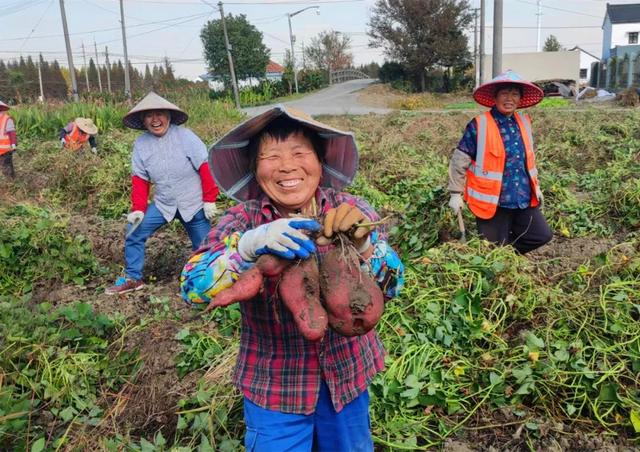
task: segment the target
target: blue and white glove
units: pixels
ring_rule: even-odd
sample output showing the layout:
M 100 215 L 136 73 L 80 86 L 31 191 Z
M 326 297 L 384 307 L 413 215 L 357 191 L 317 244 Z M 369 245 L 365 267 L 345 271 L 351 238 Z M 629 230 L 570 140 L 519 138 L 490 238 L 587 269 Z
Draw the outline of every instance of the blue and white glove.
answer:
M 259 255 L 266 254 L 272 254 L 285 259 L 305 259 L 315 252 L 316 248 L 312 239 L 302 231 L 308 231 L 317 232 L 322 228 L 317 221 L 305 218 L 293 218 L 291 219 L 280 219 L 248 231 L 243 234 L 238 243 L 238 251 L 243 260 L 251 262 L 256 260 Z

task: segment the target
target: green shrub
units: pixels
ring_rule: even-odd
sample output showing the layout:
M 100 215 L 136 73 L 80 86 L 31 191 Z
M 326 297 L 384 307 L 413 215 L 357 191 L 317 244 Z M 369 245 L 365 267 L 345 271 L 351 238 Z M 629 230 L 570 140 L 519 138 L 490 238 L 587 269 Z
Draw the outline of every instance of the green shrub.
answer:
M 86 278 L 94 274 L 99 267 L 93 255 L 91 245 L 83 236 L 72 236 L 67 229 L 65 221 L 48 210 L 30 205 L 22 204 L 17 206 L 0 208 L 0 221 L 2 225 L 0 245 L 0 293 L 7 295 L 11 294 L 18 295 L 31 291 L 36 285 L 59 281 L 67 283 L 83 284 Z

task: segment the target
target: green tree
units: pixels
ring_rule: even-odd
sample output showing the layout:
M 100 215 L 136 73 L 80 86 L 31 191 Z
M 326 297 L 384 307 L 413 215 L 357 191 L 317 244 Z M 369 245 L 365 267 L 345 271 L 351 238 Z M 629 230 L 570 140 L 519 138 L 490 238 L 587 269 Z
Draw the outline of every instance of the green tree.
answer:
M 398 61 L 407 68 L 414 78 L 416 87 L 424 92 L 426 85 L 426 73 L 439 66 L 450 67 L 461 65 L 461 61 L 469 60 L 468 40 L 464 33 L 466 27 L 470 24 L 472 17 L 467 0 L 377 0 L 372 12 L 369 24 L 370 47 L 382 47 L 390 60 Z
M 312 68 L 317 69 L 329 71 L 347 68 L 353 65 L 353 56 L 349 51 L 351 40 L 348 36 L 333 30 L 327 30 L 319 33 L 317 37 L 312 38 L 309 46 L 305 47 L 305 55 Z
M 562 50 L 562 47 L 560 43 L 555 35 L 551 34 L 546 39 L 543 47 L 543 51 L 547 52 L 558 51 Z
M 269 61 L 270 53 L 263 42 L 263 35 L 256 27 L 248 22 L 245 15 L 234 16 L 229 13 L 225 19 L 230 44 L 234 61 L 236 75 L 238 79 L 253 77 L 262 78 L 265 74 L 265 70 Z M 224 35 L 221 20 L 214 20 L 206 23 L 201 31 L 200 35 L 204 49 L 204 54 L 210 72 L 223 78 L 227 83 L 230 79 L 227 55 L 224 44 Z

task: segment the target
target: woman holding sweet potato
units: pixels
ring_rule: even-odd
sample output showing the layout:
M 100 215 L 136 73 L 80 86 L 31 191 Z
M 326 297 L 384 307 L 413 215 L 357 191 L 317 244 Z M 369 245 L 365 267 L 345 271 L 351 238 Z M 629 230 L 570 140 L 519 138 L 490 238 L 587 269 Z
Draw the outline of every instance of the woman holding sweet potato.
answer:
M 379 218 L 367 202 L 355 196 L 339 191 L 352 181 L 357 168 L 358 154 L 353 136 L 315 121 L 304 113 L 281 107 L 275 107 L 233 129 L 211 148 L 209 157 L 218 186 L 241 203 L 228 210 L 211 232 L 205 245 L 193 255 L 183 270 L 181 284 L 183 297 L 191 304 L 206 303 L 221 306 L 241 300 L 242 326 L 239 355 L 232 381 L 244 393 L 245 443 L 247 450 L 263 451 L 312 450 L 329 451 L 374 450 L 369 425 L 367 386 L 384 365 L 384 349 L 375 331 L 371 328 L 382 311 L 382 300 L 394 297 L 402 285 L 403 267 L 396 254 L 386 242 L 385 228 L 378 223 Z M 326 259 L 341 267 L 339 273 L 323 264 L 330 252 L 334 257 Z M 333 279 L 343 289 L 334 295 Z M 344 292 L 353 293 L 351 305 Z M 359 286 L 355 280 L 368 282 Z

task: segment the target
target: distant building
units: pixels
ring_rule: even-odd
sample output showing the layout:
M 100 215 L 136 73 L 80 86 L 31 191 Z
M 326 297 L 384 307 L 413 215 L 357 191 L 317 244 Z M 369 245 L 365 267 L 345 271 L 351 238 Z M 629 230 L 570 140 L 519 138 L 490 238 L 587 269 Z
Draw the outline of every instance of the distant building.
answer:
M 582 52 L 571 50 L 561 50 L 563 51 L 549 52 L 507 53 L 502 54 L 502 66 L 503 70 L 512 69 L 526 79 L 531 81 L 566 80 L 576 81 L 580 80 L 581 58 Z M 484 59 L 483 69 L 485 76 L 485 81 L 489 81 L 492 71 L 492 57 L 489 53 Z
M 640 29 L 640 3 L 630 4 L 611 4 L 607 3 L 606 11 L 602 27 L 603 31 L 603 37 L 602 60 L 606 60 L 612 57 L 623 58 L 627 54 L 638 53 L 640 50 L 640 43 L 639 39 Z
M 574 51 L 580 51 L 579 77 L 580 86 L 581 85 L 589 84 L 591 77 L 591 72 L 592 64 L 601 61 L 598 57 L 586 51 L 579 46 L 575 46 L 575 47 L 569 50 Z
M 603 38 L 602 57 L 600 62 L 592 64 L 593 69 L 591 77 L 591 85 L 608 89 L 617 90 L 629 87 L 640 82 L 640 3 L 630 4 L 607 4 L 605 15 L 602 26 L 603 32 Z
M 280 81 L 285 71 L 285 68 L 276 62 L 270 61 L 265 69 L 265 74 L 263 78 L 253 77 L 238 80 L 238 84 L 239 88 L 242 88 L 250 86 L 258 86 L 263 79 L 266 79 L 270 81 Z M 224 88 L 224 84 L 220 76 L 216 74 L 209 73 L 199 76 L 199 78 L 207 82 L 210 89 L 214 91 L 222 91 Z
M 266 71 L 266 79 L 274 81 L 278 81 L 282 80 L 282 77 L 286 69 L 281 65 L 277 63 L 270 60 L 267 66 Z

